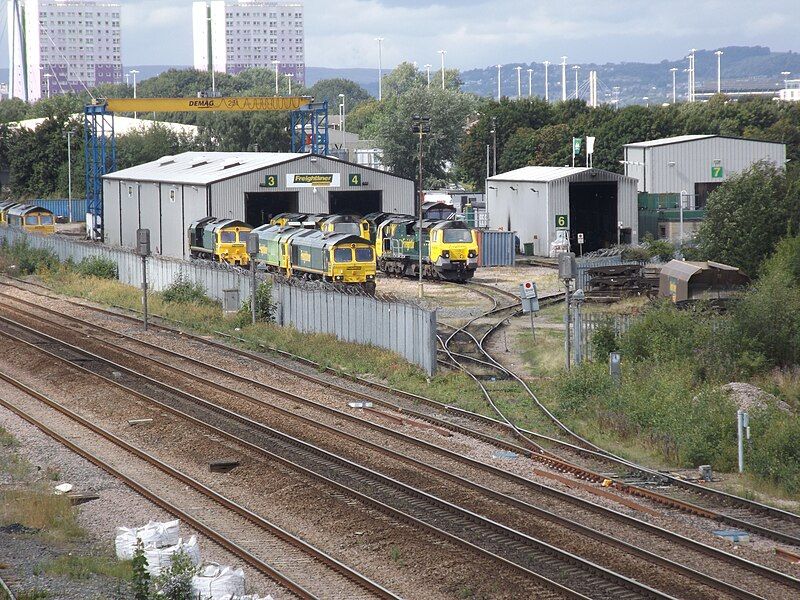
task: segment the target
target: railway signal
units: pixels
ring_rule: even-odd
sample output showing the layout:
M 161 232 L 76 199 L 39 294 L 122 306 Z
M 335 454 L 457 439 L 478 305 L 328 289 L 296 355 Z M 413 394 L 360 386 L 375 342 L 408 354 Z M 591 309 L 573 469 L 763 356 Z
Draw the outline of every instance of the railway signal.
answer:
M 531 322 L 531 329 L 534 342 L 536 341 L 535 334 L 534 318 L 535 313 L 539 311 L 539 304 L 537 287 L 535 282 L 531 281 L 526 281 L 520 284 L 520 296 L 522 305 L 523 313 L 530 314 Z
M 147 258 L 150 254 L 150 229 L 138 229 L 136 236 L 136 253 L 142 257 L 142 286 L 143 322 L 144 330 L 147 331 L 148 327 L 148 307 L 147 294 L 148 290 L 147 281 Z
M 252 324 L 255 325 L 257 313 L 256 312 L 257 281 L 256 276 L 256 260 L 259 249 L 259 237 L 257 233 L 250 232 L 247 237 L 246 246 L 247 253 L 249 254 L 251 278 L 251 308 Z

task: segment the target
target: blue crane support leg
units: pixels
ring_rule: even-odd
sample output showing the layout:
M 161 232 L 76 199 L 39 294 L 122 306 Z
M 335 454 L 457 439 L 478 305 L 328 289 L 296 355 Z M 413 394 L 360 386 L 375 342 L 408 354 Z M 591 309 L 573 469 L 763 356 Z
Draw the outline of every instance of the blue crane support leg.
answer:
M 102 176 L 116 170 L 116 149 L 114 125 L 114 114 L 106 109 L 105 104 L 85 105 L 84 116 L 84 147 L 85 169 L 85 183 L 87 206 L 86 224 L 88 238 L 99 240 L 103 240 L 103 219 Z

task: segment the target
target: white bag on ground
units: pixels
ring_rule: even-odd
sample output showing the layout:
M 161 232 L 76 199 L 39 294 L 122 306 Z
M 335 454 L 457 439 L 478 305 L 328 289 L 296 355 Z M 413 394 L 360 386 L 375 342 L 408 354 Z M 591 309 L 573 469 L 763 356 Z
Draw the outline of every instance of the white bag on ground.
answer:
M 243 570 L 220 565 L 216 563 L 209 563 L 201 569 L 199 573 L 192 578 L 192 598 L 202 600 L 217 600 L 224 597 L 231 597 L 242 598 L 245 592 L 245 583 Z
M 151 521 L 139 528 L 117 527 L 115 545 L 117 557 L 121 560 L 127 560 L 132 559 L 137 543 L 137 539 L 142 541 L 143 545 L 158 548 L 175 545 L 179 539 L 179 520 L 164 522 Z
M 258 594 L 248 595 L 232 595 L 228 595 L 222 596 L 214 600 L 274 600 L 271 595 L 263 596 L 259 596 Z
M 155 548 L 151 547 L 145 548 L 145 557 L 147 560 L 147 569 L 151 576 L 156 577 L 171 566 L 173 555 L 182 550 L 187 555 L 194 566 L 199 566 L 201 561 L 199 546 L 195 536 L 192 536 L 185 544 L 181 538 L 176 545 L 160 548 Z

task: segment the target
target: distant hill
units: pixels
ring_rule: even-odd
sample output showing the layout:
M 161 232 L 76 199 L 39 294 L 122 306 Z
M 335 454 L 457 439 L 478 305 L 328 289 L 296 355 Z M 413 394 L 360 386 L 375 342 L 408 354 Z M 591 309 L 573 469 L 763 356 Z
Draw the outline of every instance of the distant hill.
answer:
M 671 101 L 672 87 L 671 67 L 677 68 L 677 96 L 685 96 L 687 88 L 687 74 L 683 70 L 688 67 L 688 59 L 681 58 L 676 60 L 664 60 L 658 63 L 631 62 L 598 64 L 579 64 L 579 96 L 588 99 L 588 74 L 591 69 L 598 72 L 598 93 L 601 100 L 610 98 L 614 87 L 619 87 L 619 104 L 644 103 L 647 96 L 649 103 Z M 793 52 L 773 52 L 767 47 L 722 47 L 722 90 L 775 89 L 783 78 L 780 72 L 787 71 L 800 76 L 800 54 Z M 522 67 L 522 93 L 527 96 L 528 68 L 533 68 L 533 94 L 544 96 L 544 66 L 538 62 L 533 64 L 519 63 L 506 64 L 501 67 L 501 91 L 504 96 L 515 96 L 517 92 L 517 66 Z M 462 71 L 463 90 L 486 96 L 497 96 L 497 67 L 490 67 Z M 696 91 L 716 91 L 716 60 L 713 50 L 699 50 L 696 54 Z M 550 99 L 561 97 L 561 66 L 552 63 L 549 67 Z M 567 97 L 574 96 L 575 76 L 571 63 L 567 65 Z
M 619 104 L 659 103 L 671 100 L 672 88 L 671 68 L 677 68 L 677 92 L 679 97 L 686 97 L 687 75 L 684 70 L 689 65 L 685 57 L 674 60 L 664 60 L 658 63 L 627 62 L 599 64 L 583 63 L 579 72 L 579 92 L 581 98 L 588 98 L 587 82 L 590 69 L 598 71 L 598 91 L 601 101 L 611 99 L 614 88 L 619 87 Z M 722 89 L 727 90 L 777 89 L 782 83 L 782 72 L 788 71 L 795 77 L 800 76 L 800 54 L 793 52 L 774 52 L 764 46 L 742 47 L 723 47 L 722 66 Z M 308 66 L 306 70 L 306 85 L 311 86 L 321 79 L 340 78 L 349 79 L 363 86 L 372 96 L 377 96 L 377 68 L 333 68 Z M 544 96 L 544 66 L 538 63 L 510 63 L 501 67 L 501 90 L 503 95 L 514 97 L 517 92 L 516 66 L 522 67 L 522 93 L 527 96 L 528 68 L 533 68 L 533 94 Z M 484 96 L 495 96 L 497 88 L 497 66 L 462 71 L 463 90 Z M 716 91 L 716 57 L 713 50 L 699 50 L 696 54 L 696 83 L 698 91 Z M 141 65 L 124 67 L 124 73 L 134 69 L 138 71 L 137 81 L 141 81 L 173 68 L 189 68 L 185 65 Z M 550 98 L 561 98 L 561 69 L 559 64 L 551 64 L 549 68 Z M 574 71 L 569 63 L 567 77 L 568 98 L 574 94 Z M 8 69 L 0 69 L 0 81 L 7 81 Z M 383 74 L 388 74 L 392 69 L 385 69 Z

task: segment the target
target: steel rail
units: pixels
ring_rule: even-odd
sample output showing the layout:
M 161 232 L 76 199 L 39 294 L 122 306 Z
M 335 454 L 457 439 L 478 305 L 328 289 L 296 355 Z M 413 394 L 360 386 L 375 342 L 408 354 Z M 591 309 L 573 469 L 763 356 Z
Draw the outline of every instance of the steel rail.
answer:
M 410 463 L 417 467 L 475 490 L 507 504 L 552 521 L 595 539 L 621 548 L 657 564 L 673 569 L 737 597 L 751 598 L 756 597 L 718 580 L 680 565 L 616 539 L 507 495 L 503 494 L 424 462 L 398 453 L 382 446 L 312 419 L 275 406 L 243 392 L 233 390 L 215 381 L 204 378 L 204 384 L 299 420 L 308 426 L 320 428 L 395 459 Z M 254 385 L 271 392 L 325 411 L 331 414 L 423 448 L 523 485 L 533 483 L 526 479 L 466 457 L 426 441 L 415 438 L 294 394 L 167 349 L 48 308 L 30 304 L 34 308 L 86 327 L 92 327 L 151 349 L 197 365 L 235 380 Z M 612 519 L 620 521 L 725 562 L 750 570 L 759 575 L 781 583 L 800 588 L 800 582 L 783 574 L 679 535 L 556 490 L 546 490 L 552 495 Z M 187 377 L 196 376 L 177 367 L 156 361 L 153 357 L 136 354 L 136 358 L 144 359 Z M 88 333 L 91 338 L 127 353 L 134 352 Z M 544 486 L 535 483 L 536 490 L 543 491 Z M 69 328 L 74 332 L 83 336 L 88 334 Z M 27 305 L 27 301 L 14 299 Z
M 548 440 L 571 450 L 626 467 L 708 498 L 722 499 L 723 503 L 732 503 L 757 514 L 764 514 L 800 525 L 800 516 L 716 490 L 711 490 L 637 464 L 606 451 L 574 432 L 550 412 L 521 378 L 495 360 L 486 350 L 483 345 L 486 335 L 480 341 L 463 327 L 460 329 L 473 340 L 482 354 L 495 364 L 497 369 L 517 381 L 551 421 L 582 446 L 577 446 L 550 437 Z M 696 514 L 704 515 L 777 541 L 794 545 L 800 545 L 800 537 L 782 532 L 753 522 L 728 515 L 721 512 L 650 490 L 640 486 L 613 481 L 612 485 L 624 492 L 648 498 L 657 502 Z M 518 427 L 507 420 L 509 426 L 518 439 L 532 443 L 530 437 L 543 439 L 542 435 Z M 471 373 L 486 397 L 489 391 Z M 575 465 L 579 471 L 585 471 L 596 479 L 603 477 Z M 490 405 L 500 415 L 499 409 L 493 401 L 489 401 Z M 499 289 L 502 294 L 510 295 L 510 293 Z M 458 362 L 451 354 L 451 360 Z M 543 449 L 547 453 L 553 456 L 551 452 Z M 573 472 L 578 472 L 573 468 L 569 468 Z
M 300 597 L 315 600 L 314 595 L 285 575 L 179 507 L 166 500 L 153 491 L 126 475 L 88 450 L 71 441 L 5 398 L 0 397 L 0 405 L 12 412 L 67 448 L 123 482 L 136 492 L 166 511 L 190 524 L 196 530 Z M 66 416 L 74 417 L 61 409 L 58 404 L 21 382 L 1 371 L 0 379 L 42 402 Z M 77 421 L 113 443 L 112 434 L 105 435 L 89 426 L 88 422 L 74 414 Z M 154 457 L 145 458 L 129 446 L 125 449 L 154 466 L 157 466 Z
M 208 422 L 97 373 L 39 345 L 4 331 L 1 335 L 30 347 L 76 369 L 96 377 L 149 403 L 210 430 L 214 433 L 281 463 L 315 480 L 321 481 L 397 519 L 430 532 L 451 542 L 513 569 L 552 590 L 574 598 L 587 598 L 580 593 L 548 578 L 519 563 L 492 552 L 476 544 L 372 497 L 301 464 L 298 457 L 304 453 L 327 459 L 331 464 L 350 469 L 387 487 L 406 492 L 417 499 L 428 502 L 439 515 L 446 510 L 458 516 L 466 528 L 485 526 L 492 536 L 506 534 L 511 543 L 525 546 L 540 558 L 532 563 L 540 566 L 556 560 L 561 565 L 559 573 L 570 572 L 577 576 L 576 568 L 584 572 L 593 585 L 613 587 L 619 595 L 634 593 L 635 597 L 654 598 L 665 598 L 669 597 L 640 583 L 543 542 L 514 530 L 357 464 L 245 417 L 140 374 L 133 373 L 128 368 L 20 324 L 15 324 L 5 317 L 0 317 L 0 323 L 9 324 L 93 360 L 112 366 L 114 370 L 125 372 L 178 396 L 189 398 L 198 406 L 204 406 L 214 412 L 239 422 L 254 430 L 272 437 L 276 441 L 289 443 L 293 449 L 284 456 L 235 435 Z
M 324 386 L 382 405 L 504 448 L 519 451 L 536 458 L 536 452 L 503 439 L 387 401 L 379 397 L 342 386 L 256 353 L 205 337 L 158 323 L 155 328 L 242 356 Z M 259 348 L 312 367 L 317 370 L 387 394 L 402 398 L 509 433 L 520 439 L 519 432 L 526 436 L 544 440 L 576 452 L 592 455 L 590 450 L 522 428 L 517 429 L 500 420 L 450 405 L 325 366 L 305 358 L 258 342 Z M 645 497 L 670 507 L 711 518 L 760 533 L 766 537 L 794 545 L 800 545 L 800 540 L 754 524 L 744 527 L 747 522 L 716 512 L 712 510 L 640 487 L 615 482 L 616 487 L 630 494 Z M 721 499 L 725 503 L 733 504 L 757 513 L 763 513 L 777 518 L 800 523 L 798 515 L 717 490 L 712 490 L 634 464 L 636 469 L 650 473 L 658 479 L 707 497 Z M 39 294 L 19 285 L 5 282 L 7 286 L 66 302 L 80 308 L 135 322 L 137 318 L 117 311 L 138 312 L 129 308 L 119 307 L 114 311 L 46 294 Z M 566 461 L 543 457 L 544 461 L 555 467 L 601 482 L 604 477 Z M 244 344 L 251 344 L 254 342 L 224 332 L 214 331 L 215 335 Z M 28 286 L 40 288 L 52 294 L 52 290 L 41 284 L 7 276 L 5 277 Z M 605 460 L 612 460 L 604 451 L 600 456 Z M 158 317 L 164 321 L 171 321 L 164 317 Z

